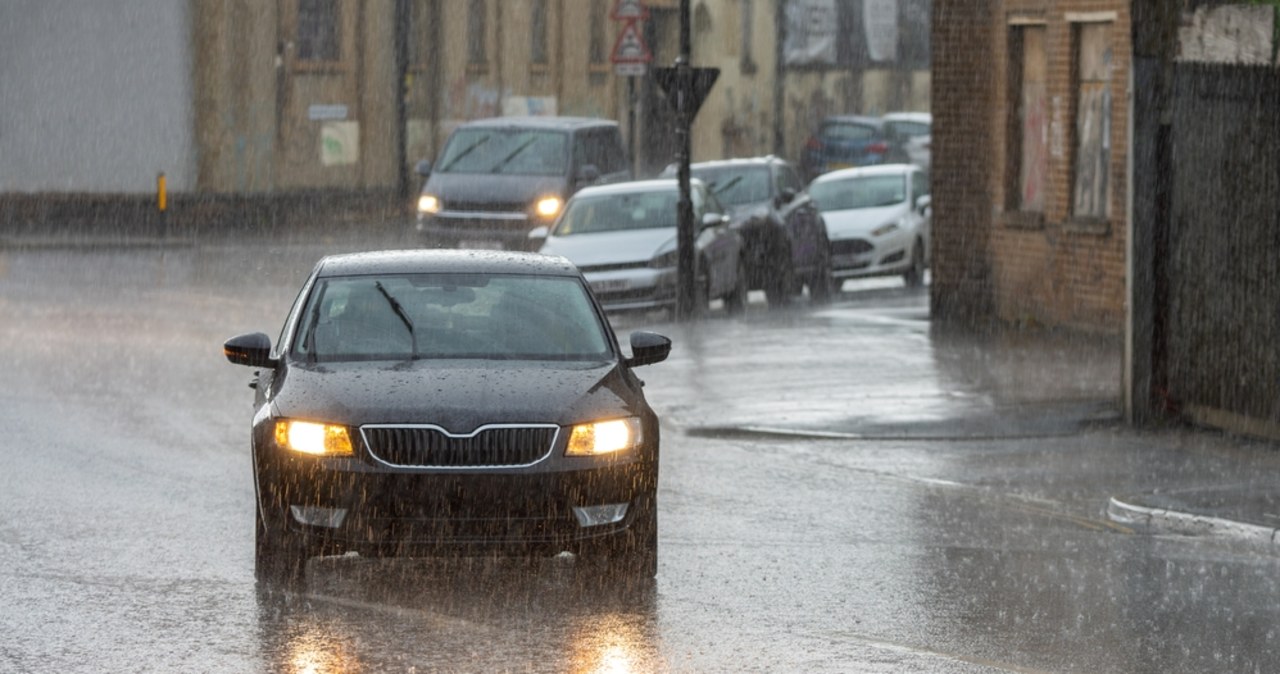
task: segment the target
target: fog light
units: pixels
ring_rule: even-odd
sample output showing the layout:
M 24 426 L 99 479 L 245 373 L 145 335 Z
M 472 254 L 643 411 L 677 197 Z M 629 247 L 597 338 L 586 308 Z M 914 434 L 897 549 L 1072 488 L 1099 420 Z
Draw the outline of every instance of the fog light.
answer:
M 629 504 L 624 503 L 593 506 L 579 506 L 572 509 L 581 527 L 588 527 L 615 523 L 620 521 L 625 517 Z
M 346 509 L 338 508 L 330 508 L 314 506 L 303 506 L 293 505 L 289 508 L 295 520 L 306 525 L 330 528 L 339 528 L 346 517 Z

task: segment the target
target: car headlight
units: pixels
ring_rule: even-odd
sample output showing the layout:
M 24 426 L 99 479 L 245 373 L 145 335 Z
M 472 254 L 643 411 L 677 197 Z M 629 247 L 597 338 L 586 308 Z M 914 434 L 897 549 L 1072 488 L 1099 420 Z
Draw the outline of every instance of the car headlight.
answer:
M 655 269 L 664 269 L 676 267 L 678 263 L 678 249 L 673 249 L 655 256 L 651 259 L 648 266 Z
M 899 228 L 897 222 L 891 222 L 880 226 L 872 231 L 872 236 L 879 237 L 895 231 Z
M 548 219 L 553 218 L 558 215 L 563 205 L 562 199 L 557 196 L 549 196 L 539 199 L 534 205 L 534 211 L 537 216 Z
M 419 197 L 417 205 L 417 209 L 419 213 L 430 214 L 434 214 L 440 211 L 442 205 L 440 199 L 434 195 L 424 194 Z
M 347 426 L 292 420 L 277 420 L 275 427 L 275 441 L 279 446 L 298 452 L 319 456 L 351 456 L 354 452 Z
M 590 456 L 613 453 L 632 449 L 638 446 L 642 439 L 642 429 L 639 417 L 630 417 L 575 425 L 571 429 L 565 456 Z

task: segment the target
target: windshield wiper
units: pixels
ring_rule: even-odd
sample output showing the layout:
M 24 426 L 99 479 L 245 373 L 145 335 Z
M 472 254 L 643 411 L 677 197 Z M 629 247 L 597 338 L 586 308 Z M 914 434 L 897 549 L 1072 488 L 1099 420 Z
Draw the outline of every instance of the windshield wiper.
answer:
M 510 163 L 514 158 L 520 154 L 537 140 L 537 138 L 530 138 L 517 147 L 487 171 L 491 173 L 497 173 L 503 167 Z
M 741 181 L 743 176 L 739 175 L 732 178 L 722 185 L 717 183 L 712 186 L 712 190 L 717 196 L 725 192 Z
M 375 287 L 386 299 L 394 311 L 407 327 L 411 338 L 411 346 L 412 352 L 411 357 L 416 358 L 418 352 L 417 343 L 417 334 L 413 323 L 398 300 L 387 291 L 380 281 L 375 281 Z
M 488 142 L 493 136 L 486 136 L 477 140 L 455 156 L 445 165 L 441 166 L 439 170 L 445 172 L 480 146 Z

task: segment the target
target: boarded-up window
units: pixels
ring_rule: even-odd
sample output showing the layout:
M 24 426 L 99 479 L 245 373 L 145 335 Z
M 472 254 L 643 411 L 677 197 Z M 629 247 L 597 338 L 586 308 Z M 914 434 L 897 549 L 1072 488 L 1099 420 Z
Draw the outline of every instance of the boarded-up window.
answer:
M 298 0 L 296 54 L 297 60 L 312 62 L 331 62 L 340 60 L 341 54 L 339 0 Z
M 1074 26 L 1075 57 L 1074 61 L 1075 131 L 1073 165 L 1073 189 L 1072 216 L 1083 219 L 1106 219 L 1109 214 L 1109 201 L 1108 197 L 1111 123 L 1111 74 L 1112 68 L 1111 23 L 1081 23 Z
M 468 7 L 468 65 L 483 65 L 487 63 L 487 0 L 470 0 Z
M 1010 32 L 1010 63 L 1009 178 L 1016 181 L 1016 193 L 1011 184 L 1007 205 L 1011 210 L 1044 213 L 1048 161 L 1047 62 L 1045 46 L 1046 28 L 1041 24 L 1013 26 Z
M 539 65 L 544 65 L 548 63 L 548 33 L 547 4 L 546 0 L 533 0 L 531 10 L 531 19 L 530 24 L 532 32 L 531 39 L 531 63 Z

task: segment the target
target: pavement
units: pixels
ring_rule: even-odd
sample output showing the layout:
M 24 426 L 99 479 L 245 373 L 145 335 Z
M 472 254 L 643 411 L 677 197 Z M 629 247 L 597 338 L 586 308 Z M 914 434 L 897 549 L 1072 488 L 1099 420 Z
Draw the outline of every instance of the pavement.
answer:
M 915 406 L 924 400 L 925 414 L 903 415 L 892 406 L 860 406 L 861 414 L 848 415 L 848 399 L 826 410 L 821 401 L 841 396 L 814 394 L 827 380 L 782 395 L 807 396 L 791 403 L 812 413 L 778 420 L 759 409 L 742 409 L 719 425 L 683 424 L 689 433 L 723 436 L 735 433 L 838 439 L 904 439 L 1045 438 L 1074 436 L 1096 428 L 1119 427 L 1135 432 L 1138 442 L 1194 447 L 1195 459 L 1173 478 L 1111 495 L 1104 510 L 1112 521 L 1136 529 L 1176 535 L 1212 536 L 1256 547 L 1267 552 L 1280 552 L 1280 453 L 1274 443 L 1174 421 L 1155 429 L 1128 429 L 1121 415 L 1119 382 L 1122 348 L 1121 338 L 1059 334 L 1037 329 L 1011 329 L 980 337 L 942 335 L 936 325 L 925 328 L 932 355 L 927 363 L 902 363 L 901 341 L 908 332 L 894 332 L 895 321 L 929 326 L 927 289 L 912 295 L 890 281 L 848 282 L 829 308 L 801 307 L 833 327 L 857 321 L 888 325 L 885 339 L 861 339 L 857 345 L 861 362 L 896 361 L 899 369 L 917 369 L 917 380 L 906 383 Z M 0 237 L 0 270 L 6 255 L 49 249 L 100 249 L 198 246 L 202 236 L 115 233 L 111 235 L 47 235 L 9 232 Z M 274 243 L 369 244 L 371 239 L 396 248 L 407 244 L 399 224 L 383 222 L 366 230 L 320 226 L 288 236 Z M 891 399 L 903 393 L 888 389 L 868 395 Z M 744 328 L 745 340 L 759 333 L 760 323 Z M 780 362 L 779 372 L 798 364 Z M 756 316 L 769 313 L 761 307 L 753 307 Z M 878 294 L 888 298 L 888 307 L 877 301 Z

